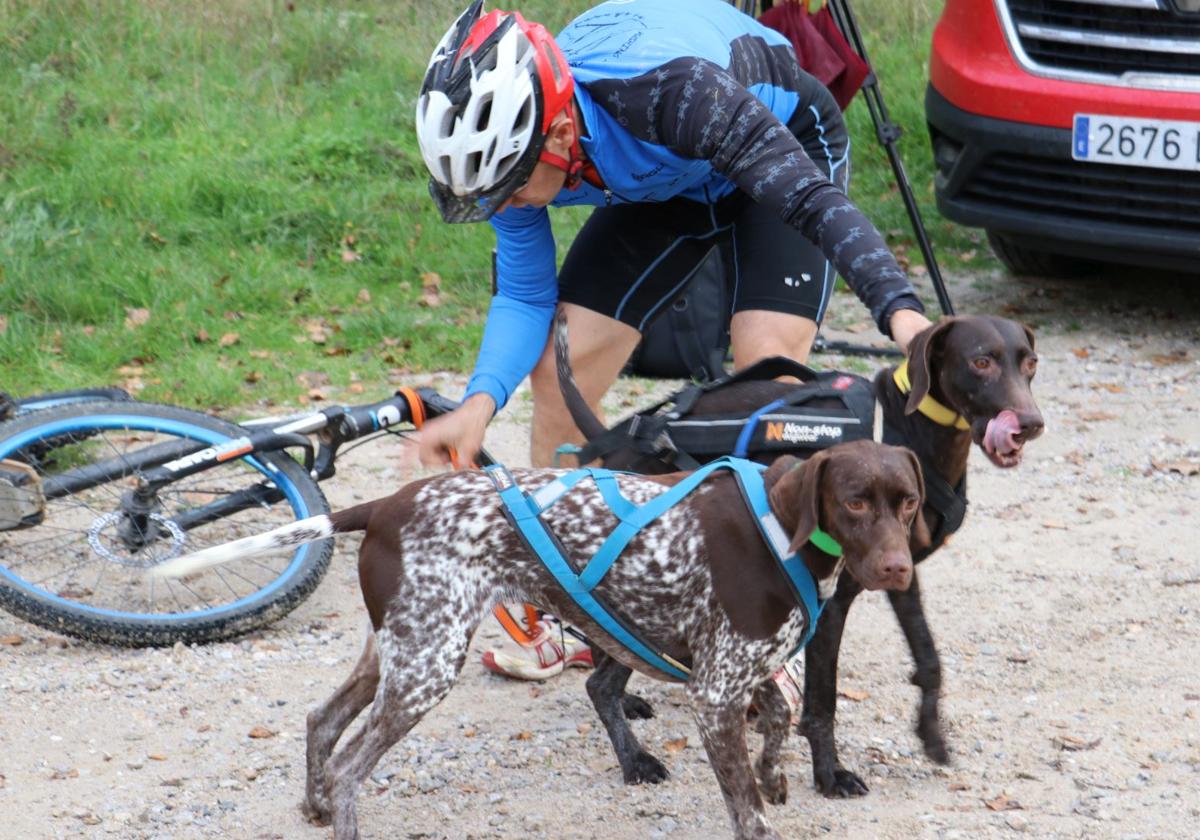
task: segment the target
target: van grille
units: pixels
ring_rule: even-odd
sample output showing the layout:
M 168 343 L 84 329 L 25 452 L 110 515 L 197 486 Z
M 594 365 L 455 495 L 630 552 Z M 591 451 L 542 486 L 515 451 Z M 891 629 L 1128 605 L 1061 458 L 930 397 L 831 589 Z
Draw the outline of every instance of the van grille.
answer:
M 963 197 L 1014 209 L 1100 221 L 1119 219 L 1123 222 L 1168 231 L 1200 233 L 1200 178 L 1181 177 L 1182 173 L 1166 170 L 1123 167 L 1005 153 L 990 156 L 981 164 L 964 188 Z
M 1098 74 L 1118 79 L 1127 73 L 1179 76 L 1200 76 L 1200 14 L 1177 12 L 1171 4 L 1196 5 L 1189 0 L 1015 0 L 1006 1 L 1018 41 L 1030 60 L 1045 68 Z

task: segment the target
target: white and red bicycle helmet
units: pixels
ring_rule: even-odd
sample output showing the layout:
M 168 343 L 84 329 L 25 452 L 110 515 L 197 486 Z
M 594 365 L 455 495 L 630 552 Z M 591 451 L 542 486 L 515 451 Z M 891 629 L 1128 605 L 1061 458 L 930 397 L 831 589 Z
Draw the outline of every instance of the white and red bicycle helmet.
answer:
M 420 92 L 416 112 L 417 138 L 430 175 L 430 193 L 446 222 L 472 222 L 486 220 L 527 181 L 542 154 L 543 145 L 553 118 L 570 104 L 574 85 L 565 58 L 545 26 L 527 22 L 519 13 L 496 10 L 482 17 L 483 0 L 475 0 L 451 27 L 433 52 Z M 561 158 L 547 153 L 546 158 L 557 166 Z

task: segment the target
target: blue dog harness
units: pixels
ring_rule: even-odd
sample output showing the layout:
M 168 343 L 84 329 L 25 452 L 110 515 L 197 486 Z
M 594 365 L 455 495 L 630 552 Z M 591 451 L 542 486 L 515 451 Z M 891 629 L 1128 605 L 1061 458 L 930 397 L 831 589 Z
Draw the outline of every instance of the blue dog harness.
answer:
M 723 468 L 734 472 L 745 502 L 753 513 L 761 535 L 783 572 L 793 595 L 806 615 L 806 631 L 797 651 L 810 641 L 824 604 L 818 597 L 815 581 L 798 553 L 788 554 L 789 539 L 769 507 L 762 476 L 766 466 L 738 458 L 724 457 L 705 465 L 663 493 L 640 506 L 629 501 L 620 492 L 614 471 L 598 468 L 582 468 L 563 475 L 530 494 L 522 491 L 502 464 L 484 467 L 503 501 L 506 517 L 519 533 L 529 550 L 542 561 L 566 593 L 607 633 L 651 666 L 677 680 L 686 681 L 691 671 L 686 666 L 646 643 L 636 630 L 611 612 L 592 592 L 634 536 L 694 490 L 710 474 Z M 540 516 L 583 478 L 591 478 L 619 523 L 578 574 L 565 559 L 562 545 Z M 842 553 L 839 544 L 819 529 L 810 540 L 820 549 L 837 557 Z

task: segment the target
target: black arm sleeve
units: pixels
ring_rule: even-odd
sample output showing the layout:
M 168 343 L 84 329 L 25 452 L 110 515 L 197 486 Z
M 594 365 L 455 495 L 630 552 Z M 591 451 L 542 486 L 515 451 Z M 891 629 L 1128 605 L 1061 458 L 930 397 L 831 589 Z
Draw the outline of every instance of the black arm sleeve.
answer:
M 682 57 L 635 78 L 599 83 L 616 89 L 595 98 L 606 109 L 618 105 L 624 126 L 641 139 L 664 146 L 682 157 L 708 160 L 713 168 L 758 202 L 778 208 L 780 216 L 818 246 L 868 308 L 882 333 L 890 336 L 888 321 L 893 312 L 906 308 L 924 311 L 920 300 L 877 229 L 817 167 L 792 132 L 730 72 L 707 60 Z

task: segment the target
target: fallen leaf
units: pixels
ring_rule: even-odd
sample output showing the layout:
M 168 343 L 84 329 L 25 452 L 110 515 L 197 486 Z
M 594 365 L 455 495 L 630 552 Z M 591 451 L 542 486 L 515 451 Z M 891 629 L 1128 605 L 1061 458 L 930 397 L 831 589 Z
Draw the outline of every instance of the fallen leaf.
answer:
M 917 264 L 919 265 L 913 265 L 909 270 L 912 275 L 919 277 L 925 277 L 928 273 L 928 269 L 923 265 Z
M 1084 347 L 1079 348 L 1073 348 L 1072 351 L 1075 356 L 1081 359 L 1085 359 L 1090 357 L 1091 353 L 1089 349 Z
M 511 740 L 524 741 L 529 741 L 534 737 L 532 732 L 528 731 L 522 731 L 515 734 L 511 737 Z
M 274 737 L 277 733 L 270 729 L 262 725 L 255 725 L 248 733 L 248 737 L 255 739 L 266 739 Z
M 356 297 L 356 302 L 360 304 L 366 304 L 371 302 L 371 295 L 368 289 L 362 287 Z
M 1009 798 L 1006 794 L 1001 794 L 992 800 L 984 800 L 984 804 L 992 811 L 1019 810 L 1024 808 L 1017 800 Z
M 349 249 L 346 249 L 341 252 L 341 258 L 343 262 L 353 262 L 362 260 L 362 256 L 354 251 Z
M 860 702 L 864 701 L 870 697 L 868 692 L 850 689 L 838 689 L 838 695 L 845 698 L 856 702 Z
M 79 774 L 78 769 L 72 768 L 68 769 L 58 769 L 54 771 L 50 777 L 53 780 L 59 780 L 71 778 L 78 778 Z
M 592 729 L 592 725 L 590 723 L 582 722 L 578 724 L 576 728 L 580 735 L 586 735 L 590 733 Z
M 975 258 L 977 254 L 976 250 L 972 249 L 967 251 L 960 252 L 959 256 L 962 261 L 966 262 L 970 262 Z
M 420 305 L 430 307 L 439 307 L 442 303 L 440 291 L 441 278 L 436 272 L 426 272 L 421 275 L 422 285 L 422 292 L 419 302 Z
M 1151 362 L 1157 366 L 1162 366 L 1185 363 L 1188 361 L 1188 355 L 1186 351 L 1181 350 L 1177 350 L 1167 354 L 1158 354 L 1151 357 Z
M 167 756 L 163 754 L 155 753 L 153 754 L 148 754 L 147 758 L 151 760 L 158 761 L 163 761 L 167 760 Z
M 1190 476 L 1200 474 L 1200 460 L 1189 460 L 1159 461 L 1156 459 L 1152 458 L 1151 463 L 1155 470 L 1162 472 L 1178 472 L 1185 476 Z
M 125 327 L 128 329 L 133 329 L 147 323 L 151 316 L 150 310 L 146 308 L 142 308 L 126 307 L 126 312 Z
M 1089 386 L 1094 390 L 1105 390 L 1111 393 L 1123 393 L 1123 387 L 1115 383 L 1093 383 Z
M 1041 523 L 1043 528 L 1051 529 L 1068 530 L 1069 526 L 1062 522 L 1055 520 L 1048 520 Z
M 59 597 L 77 600 L 81 600 L 91 596 L 93 591 L 85 587 L 80 587 L 75 584 L 69 584 L 57 593 Z
M 365 386 L 359 382 L 354 382 L 356 383 L 351 383 L 348 387 L 349 392 L 355 394 L 361 394 L 365 392 Z
M 325 325 L 319 321 L 310 321 L 305 324 L 307 339 L 313 343 L 318 344 L 324 344 L 328 339 L 329 333 Z
M 953 791 L 967 791 L 971 789 L 971 785 L 960 782 L 953 782 L 948 785 L 948 790 Z
M 471 738 L 476 737 L 477 731 L 472 728 L 468 728 L 464 729 L 462 733 L 464 737 Z
M 1093 749 L 1100 744 L 1102 737 L 1089 740 L 1070 735 L 1056 735 L 1052 740 L 1055 745 L 1064 750 L 1071 751 L 1081 751 Z
M 1117 415 L 1101 411 L 1097 411 L 1095 412 L 1085 412 L 1080 415 L 1080 419 L 1090 422 L 1100 422 L 1118 419 Z
M 864 322 L 856 322 L 845 327 L 846 331 L 857 334 L 864 332 L 869 328 L 869 325 Z
M 7 635 L 0 637 L 0 645 L 11 646 L 17 646 L 23 644 L 24 638 L 19 635 Z
M 8 316 L 0 315 L 0 335 L 3 335 L 7 330 L 9 323 Z
M 318 388 L 328 386 L 331 381 L 329 375 L 321 371 L 303 371 L 296 376 L 295 380 L 297 384 L 307 388 Z
M 222 335 L 218 343 L 220 347 L 229 347 L 239 342 L 240 338 L 240 334 L 235 332 L 227 332 Z
M 688 741 L 687 737 L 685 736 L 676 739 L 664 741 L 664 749 L 669 753 L 677 753 L 683 750 L 687 747 Z
M 350 355 L 352 351 L 348 348 L 344 347 L 328 347 L 322 353 L 327 356 L 346 356 Z
M 248 384 L 257 384 L 262 378 L 262 374 L 254 369 L 246 373 L 242 380 Z
M 210 336 L 205 329 L 201 328 L 194 334 L 193 339 L 198 343 L 205 343 L 211 341 Z

